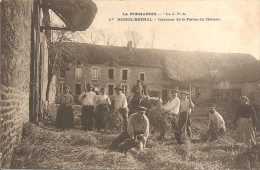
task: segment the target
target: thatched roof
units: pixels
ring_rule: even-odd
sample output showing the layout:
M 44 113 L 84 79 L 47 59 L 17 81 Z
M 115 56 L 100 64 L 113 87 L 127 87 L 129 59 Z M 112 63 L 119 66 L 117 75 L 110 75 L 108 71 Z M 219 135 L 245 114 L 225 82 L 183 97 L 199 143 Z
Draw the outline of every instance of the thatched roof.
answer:
M 137 66 L 154 67 L 162 67 L 170 79 L 176 80 L 182 82 L 187 81 L 191 81 L 197 79 L 201 79 L 210 78 L 210 70 L 216 70 L 224 66 L 243 63 L 257 61 L 252 55 L 248 54 L 223 53 L 203 52 L 192 52 L 172 50 L 150 49 L 144 49 L 134 48 L 131 50 L 127 47 L 106 46 L 85 44 L 86 43 L 65 43 L 71 47 L 77 49 L 76 52 L 75 57 L 86 62 L 90 64 L 100 64 L 104 63 L 109 60 L 113 60 L 117 61 L 121 65 Z
M 129 52 L 128 47 L 107 46 L 95 45 L 83 43 L 65 43 L 63 44 L 69 47 L 67 48 L 75 48 L 76 50 L 74 51 L 75 55 L 75 57 L 90 64 L 102 64 L 109 60 L 113 60 L 117 62 L 117 63 L 121 65 L 134 66 L 157 67 L 162 67 L 161 63 L 161 59 L 157 54 L 152 51 L 151 51 L 144 49 L 135 49 L 131 52 Z
M 189 81 L 197 79 L 206 79 L 210 77 L 210 71 L 213 70 L 217 70 L 221 67 L 223 66 L 236 64 L 241 63 L 251 62 L 256 60 L 252 55 L 246 54 L 224 53 L 202 52 L 195 52 L 173 51 L 166 51 L 166 50 L 162 52 L 162 53 L 165 58 L 165 68 L 167 73 L 170 78 L 180 81 Z
M 248 63 L 240 64 L 229 66 L 223 67 L 218 71 L 214 77 L 213 81 L 216 83 L 220 82 L 222 80 L 227 81 L 233 83 L 239 83 L 252 82 L 259 81 L 260 79 L 260 60 L 257 61 Z
M 94 19 L 97 12 L 97 7 L 95 3 L 91 0 L 45 0 L 44 3 L 48 3 L 49 8 L 51 8 L 56 15 L 63 21 L 70 30 L 75 31 L 85 31 L 92 23 Z

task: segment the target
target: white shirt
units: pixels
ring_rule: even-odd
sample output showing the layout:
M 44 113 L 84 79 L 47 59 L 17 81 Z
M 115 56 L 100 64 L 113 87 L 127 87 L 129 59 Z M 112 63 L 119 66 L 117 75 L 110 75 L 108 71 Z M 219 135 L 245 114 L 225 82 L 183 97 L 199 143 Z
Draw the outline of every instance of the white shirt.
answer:
M 180 99 L 177 97 L 174 98 L 170 100 L 164 105 L 161 107 L 165 112 L 169 112 L 171 114 L 177 114 L 179 113 L 180 103 Z
M 209 120 L 208 129 L 212 128 L 213 127 L 218 128 L 216 129 L 224 128 L 225 130 L 225 123 L 223 117 L 216 111 L 213 113 L 209 113 Z
M 115 98 L 114 111 L 117 112 L 118 112 L 119 109 L 123 108 L 127 108 L 127 104 L 128 106 L 127 101 L 127 100 L 125 96 L 121 91 L 119 94 L 116 94 Z
M 96 93 L 92 91 L 88 92 L 84 92 L 78 97 L 78 101 L 82 103 L 82 105 L 88 105 L 95 106 L 95 103 Z
M 111 104 L 111 102 L 109 97 L 107 97 L 109 96 L 105 94 L 103 95 L 101 94 L 96 96 L 96 100 L 95 101 L 96 105 L 103 104 L 107 104 L 107 102 L 110 106 Z
M 130 138 L 134 139 L 134 133 L 137 132 L 142 132 L 140 133 L 144 134 L 144 137 L 145 141 L 146 141 L 149 135 L 149 121 L 146 115 L 143 115 L 145 116 L 141 118 L 138 113 L 133 113 L 135 114 L 130 115 L 128 119 L 127 131 L 129 135 Z
M 193 102 L 188 99 L 183 100 L 182 98 L 180 101 L 180 112 L 190 112 L 193 107 L 194 109 L 194 105 Z

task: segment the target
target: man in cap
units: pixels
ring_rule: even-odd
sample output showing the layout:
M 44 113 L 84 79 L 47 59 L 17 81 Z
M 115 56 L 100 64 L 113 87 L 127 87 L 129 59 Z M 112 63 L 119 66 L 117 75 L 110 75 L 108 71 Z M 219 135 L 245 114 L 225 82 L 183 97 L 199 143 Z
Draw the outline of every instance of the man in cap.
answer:
M 137 108 L 143 95 L 144 95 L 144 90 L 142 84 L 141 86 L 141 81 L 139 80 L 137 80 L 137 84 L 133 86 L 133 87 L 131 91 L 134 95 L 133 99 L 132 100 L 132 106 L 135 110 Z
M 190 98 L 189 99 L 187 98 L 189 94 L 188 92 L 181 92 L 180 109 L 178 125 L 179 127 L 180 133 L 183 133 L 185 129 L 189 137 L 191 137 L 191 119 L 190 117 L 191 109 L 194 109 L 195 106 L 194 105 Z
M 169 117 L 171 122 L 172 128 L 174 132 L 177 143 L 181 144 L 181 137 L 179 133 L 177 122 L 177 121 L 176 117 L 179 112 L 180 104 L 180 99 L 176 96 L 178 96 L 178 90 L 174 89 L 172 89 L 171 92 L 171 97 L 169 101 L 164 105 L 161 108 L 159 112 L 162 113 L 166 113 L 170 115 Z M 158 139 L 163 141 L 164 139 L 164 137 L 165 131 L 161 131 L 159 136 Z
M 122 93 L 122 89 L 121 85 L 117 85 L 114 89 L 116 90 L 115 100 L 114 107 L 114 112 L 116 113 L 120 112 L 119 113 L 122 115 L 124 123 L 124 129 L 126 129 L 127 125 L 128 111 L 129 113 L 128 106 L 126 96 Z
M 82 103 L 82 124 L 83 130 L 91 131 L 93 127 L 94 123 L 94 111 L 96 106 L 95 103 L 96 93 L 92 91 L 93 87 L 93 85 L 92 84 L 88 84 L 87 87 L 87 92 L 83 92 L 78 98 L 78 101 Z
M 225 123 L 223 118 L 215 109 L 216 105 L 212 103 L 210 104 L 209 105 L 209 115 L 208 132 L 209 135 L 208 138 L 207 142 L 212 141 L 218 139 L 226 130 Z
M 110 148 L 113 149 L 120 147 L 124 150 L 127 150 L 132 148 L 133 147 L 137 146 L 140 148 L 138 149 L 143 149 L 145 147 L 149 134 L 149 121 L 145 114 L 147 109 L 147 108 L 140 106 L 138 106 L 137 111 L 137 112 L 129 116 L 128 122 L 127 129 L 123 132 L 111 143 Z M 119 144 L 123 143 L 122 144 L 122 145 Z

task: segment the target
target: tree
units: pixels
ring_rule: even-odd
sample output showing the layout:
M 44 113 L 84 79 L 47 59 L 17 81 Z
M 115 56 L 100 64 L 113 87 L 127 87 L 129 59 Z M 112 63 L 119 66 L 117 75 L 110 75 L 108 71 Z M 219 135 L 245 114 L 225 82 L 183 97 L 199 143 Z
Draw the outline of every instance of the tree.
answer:
M 99 34 L 101 38 L 105 45 L 110 45 L 108 46 L 112 45 L 115 45 L 117 41 L 116 37 L 115 39 L 115 34 L 112 30 L 106 29 L 101 29 L 100 31 L 99 29 Z
M 87 38 L 89 38 L 89 39 L 93 45 L 94 44 L 95 44 L 101 40 L 100 33 L 100 31 L 93 27 L 89 27 L 91 28 L 88 28 L 86 32 Z
M 125 31 L 124 33 L 128 42 L 131 41 L 132 41 L 133 45 L 134 49 L 135 48 L 140 44 L 143 39 L 143 38 L 138 32 L 134 30 L 129 30 L 131 31 Z
M 49 99 L 49 94 L 50 86 L 53 76 L 59 71 L 68 69 L 68 64 L 74 60 L 75 59 L 74 55 L 76 52 L 72 46 L 73 45 L 68 42 L 77 42 L 82 41 L 81 34 L 83 33 L 79 32 L 75 32 L 75 33 L 67 31 L 62 31 L 52 30 L 51 33 L 51 40 L 47 43 L 48 47 L 48 77 L 46 93 L 46 101 L 50 100 Z

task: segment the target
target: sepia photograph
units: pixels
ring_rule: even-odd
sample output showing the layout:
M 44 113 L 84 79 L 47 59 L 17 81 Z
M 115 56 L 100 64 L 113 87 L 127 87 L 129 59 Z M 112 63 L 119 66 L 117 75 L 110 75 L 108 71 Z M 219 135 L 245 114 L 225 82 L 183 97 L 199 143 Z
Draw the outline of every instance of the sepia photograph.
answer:
M 218 169 L 253 170 L 260 169 L 260 1 L 255 0 L 105 0 L 0 0 L 0 74 L 0 169 L 179 169 L 220 170 Z

